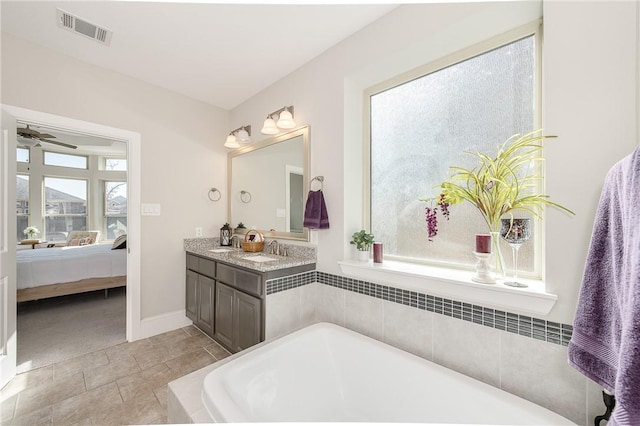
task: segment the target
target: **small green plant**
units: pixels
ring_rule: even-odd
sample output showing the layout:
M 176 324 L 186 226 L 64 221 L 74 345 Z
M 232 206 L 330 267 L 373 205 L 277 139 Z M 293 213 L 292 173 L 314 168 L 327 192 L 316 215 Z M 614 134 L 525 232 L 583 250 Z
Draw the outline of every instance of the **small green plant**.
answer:
M 362 251 L 368 251 L 371 245 L 374 241 L 374 235 L 368 233 L 363 229 L 357 232 L 352 235 L 352 239 L 349 243 L 356 245 L 357 250 Z

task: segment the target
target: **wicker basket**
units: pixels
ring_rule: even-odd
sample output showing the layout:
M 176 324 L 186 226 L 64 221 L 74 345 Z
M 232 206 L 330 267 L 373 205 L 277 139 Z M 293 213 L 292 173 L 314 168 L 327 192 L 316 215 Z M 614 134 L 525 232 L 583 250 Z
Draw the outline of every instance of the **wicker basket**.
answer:
M 259 252 L 263 251 L 264 245 L 264 239 L 263 235 L 259 232 L 255 230 L 250 230 L 245 233 L 244 239 L 242 243 L 242 247 L 244 252 Z M 250 235 L 254 235 L 252 242 Z

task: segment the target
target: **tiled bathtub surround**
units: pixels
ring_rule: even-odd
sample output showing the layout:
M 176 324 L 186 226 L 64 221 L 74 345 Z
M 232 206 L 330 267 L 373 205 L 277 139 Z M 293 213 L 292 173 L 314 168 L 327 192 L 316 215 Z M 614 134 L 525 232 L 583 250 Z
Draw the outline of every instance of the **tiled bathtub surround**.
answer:
M 268 281 L 266 309 L 267 339 L 273 339 L 310 324 L 325 321 L 341 325 L 515 394 L 552 410 L 581 425 L 592 425 L 594 416 L 605 413 L 600 388 L 567 364 L 566 345 L 571 335 L 571 326 L 480 306 L 320 272 L 313 271 L 295 276 Z
M 457 301 L 407 290 L 362 281 L 317 271 L 311 271 L 305 273 L 267 281 L 267 295 L 284 291 L 316 282 L 349 291 L 455 318 L 489 327 L 556 344 L 567 346 L 571 337 L 572 329 L 571 325 L 554 322 Z

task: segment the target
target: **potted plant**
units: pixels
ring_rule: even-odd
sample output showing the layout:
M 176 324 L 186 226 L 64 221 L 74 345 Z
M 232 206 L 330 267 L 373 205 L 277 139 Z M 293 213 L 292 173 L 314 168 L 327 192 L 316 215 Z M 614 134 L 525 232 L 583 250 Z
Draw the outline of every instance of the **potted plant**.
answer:
M 368 233 L 363 229 L 352 234 L 352 239 L 349 243 L 355 245 L 358 251 L 358 259 L 360 260 L 367 261 L 369 258 L 369 254 L 370 248 L 374 241 L 374 237 L 373 234 Z
M 548 195 L 536 193 L 541 177 L 536 166 L 544 160 L 540 154 L 543 140 L 556 137 L 542 135 L 540 129 L 523 135 L 514 135 L 498 148 L 498 154 L 494 157 L 478 152 L 469 154 L 477 156 L 478 164 L 475 168 L 469 169 L 454 166 L 450 167 L 453 172 L 449 179 L 439 185 L 441 192 L 436 198 L 420 199 L 423 201 L 436 202 L 436 207 L 430 206 L 425 208 L 429 241 L 437 235 L 438 210 L 447 220 L 449 216 L 449 207 L 463 201 L 470 202 L 482 215 L 491 233 L 496 255 L 496 272 L 504 273 L 504 265 L 498 245 L 502 217 L 516 210 L 523 211 L 541 219 L 542 207 L 546 205 L 573 214 L 570 210 L 548 199 Z
M 25 229 L 24 228 L 23 234 L 26 235 L 28 240 L 35 240 L 35 236 L 41 232 L 34 226 L 30 226 Z

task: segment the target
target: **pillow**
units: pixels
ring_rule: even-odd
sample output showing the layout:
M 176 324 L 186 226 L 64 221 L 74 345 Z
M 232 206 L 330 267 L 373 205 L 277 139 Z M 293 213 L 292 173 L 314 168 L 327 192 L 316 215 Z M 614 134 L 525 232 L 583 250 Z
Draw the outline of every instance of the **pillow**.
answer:
M 100 231 L 70 231 L 67 237 L 66 245 L 84 245 L 98 243 L 100 235 Z M 85 240 L 80 242 L 79 240 L 77 244 L 72 244 L 72 241 L 77 239 L 80 240 Z M 84 242 L 84 244 L 80 243 Z
M 115 240 L 112 246 L 112 250 L 119 249 L 125 249 L 126 247 L 126 242 L 127 236 L 126 234 L 118 236 Z
M 74 238 L 67 242 L 67 246 L 79 246 L 80 244 L 80 239 L 78 238 Z

